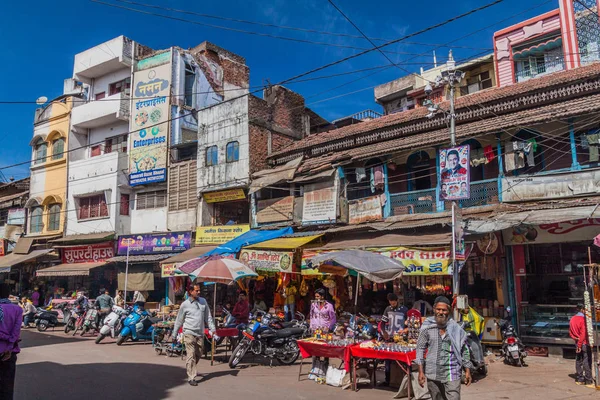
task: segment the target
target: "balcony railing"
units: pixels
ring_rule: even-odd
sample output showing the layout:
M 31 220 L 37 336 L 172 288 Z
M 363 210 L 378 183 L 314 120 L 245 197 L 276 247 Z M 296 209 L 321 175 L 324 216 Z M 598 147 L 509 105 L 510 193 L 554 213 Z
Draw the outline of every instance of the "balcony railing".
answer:
M 561 56 L 557 58 L 552 60 L 547 60 L 543 62 L 533 63 L 529 63 L 521 70 L 516 72 L 517 82 L 521 82 L 535 77 L 541 75 L 545 74 L 564 70 L 564 60 Z M 524 63 L 524 61 L 516 61 L 516 63 Z
M 391 202 L 392 215 L 397 215 L 421 213 L 429 213 L 436 212 L 436 188 L 428 189 L 394 194 L 390 194 Z
M 486 180 L 471 182 L 470 187 L 470 198 L 465 200 L 459 201 L 459 204 L 461 208 L 473 207 L 499 203 L 498 188 L 498 179 L 495 178 Z

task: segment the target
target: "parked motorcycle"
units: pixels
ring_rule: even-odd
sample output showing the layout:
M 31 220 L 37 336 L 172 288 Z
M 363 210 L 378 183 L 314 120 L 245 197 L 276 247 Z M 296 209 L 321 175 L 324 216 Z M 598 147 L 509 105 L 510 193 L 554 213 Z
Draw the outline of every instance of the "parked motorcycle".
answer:
M 524 346 L 515 331 L 514 327 L 511 322 L 510 315 L 510 307 L 507 307 L 507 317 L 496 323 L 501 332 L 502 338 L 501 356 L 503 357 L 506 364 L 522 366 L 524 365 L 524 358 L 527 357 L 527 353 L 524 349 Z
M 54 327 L 59 324 L 58 317 L 59 313 L 50 308 L 46 309 L 39 307 L 38 308 L 34 318 L 35 324 L 39 332 L 44 332 L 50 327 Z M 64 307 L 63 305 L 59 305 L 60 308 Z
M 472 330 L 469 322 L 464 322 L 464 321 L 459 324 L 465 331 L 467 334 L 467 339 L 466 343 L 469 348 L 470 355 L 473 366 L 473 372 L 480 374 L 482 376 L 486 376 L 488 371 L 486 364 L 485 365 L 484 350 L 482 344 L 478 335 Z
M 153 323 L 155 322 L 151 318 L 149 313 L 142 307 L 136 304 L 129 315 L 125 319 L 123 322 L 123 327 L 120 332 L 116 344 L 120 346 L 127 340 L 131 338 L 132 341 L 145 340 L 152 340 Z
M 129 312 L 125 309 L 116 305 L 112 307 L 111 313 L 106 317 L 97 337 L 95 343 L 98 344 L 106 337 L 109 335 L 114 339 L 121 331 L 125 315 Z
M 90 307 L 86 312 L 84 317 L 84 321 L 81 327 L 81 331 L 80 336 L 83 336 L 90 331 L 97 332 L 99 329 L 98 323 L 99 319 L 99 312 L 97 307 Z
M 299 358 L 299 348 L 296 341 L 306 336 L 309 330 L 308 324 L 306 323 L 302 314 L 296 313 L 302 319 L 292 321 L 285 323 L 279 318 L 265 314 L 260 321 L 256 320 L 251 321 L 243 332 L 243 336 L 239 343 L 234 350 L 229 360 L 229 367 L 233 369 L 238 365 L 249 350 L 256 355 L 268 357 L 272 360 L 277 359 L 282 365 L 291 365 Z

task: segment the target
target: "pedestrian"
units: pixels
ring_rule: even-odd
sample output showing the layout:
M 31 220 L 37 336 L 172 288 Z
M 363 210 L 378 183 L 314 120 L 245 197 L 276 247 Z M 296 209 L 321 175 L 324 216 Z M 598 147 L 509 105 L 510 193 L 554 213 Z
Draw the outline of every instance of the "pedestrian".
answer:
M 571 337 L 575 342 L 576 346 L 576 372 L 577 376 L 576 380 L 576 384 L 594 387 L 591 370 L 592 357 L 585 317 L 585 306 L 581 303 L 576 306 L 578 311 L 570 320 L 570 326 L 569 333 Z
M 114 303 L 118 306 L 120 307 L 124 307 L 125 303 L 125 301 L 123 297 L 123 291 L 119 290 L 117 290 L 116 295 L 114 299 Z
M 34 291 L 31 296 L 31 301 L 34 306 L 37 307 L 39 306 L 39 301 L 40 297 L 39 288 L 35 286 Z
M 144 305 L 144 304 L 146 301 L 148 294 L 147 292 L 143 291 L 135 291 L 133 297 L 133 302 L 134 304 L 141 303 L 140 305 Z
M 405 327 L 406 315 L 408 311 L 408 308 L 399 303 L 399 297 L 394 293 L 387 293 L 387 299 L 389 304 L 385 309 L 382 315 L 382 321 L 384 321 L 382 327 L 382 334 L 385 341 L 393 341 L 393 336 L 399 334 L 401 335 L 405 333 Z M 389 386 L 391 373 L 391 360 L 385 360 L 385 380 L 381 386 Z
M 450 319 L 451 307 L 448 298 L 440 296 L 435 299 L 434 306 L 434 316 L 426 319 L 421 328 L 417 342 L 417 352 L 415 361 L 419 368 L 418 380 L 420 386 L 424 387 L 426 382 L 432 400 L 459 400 L 462 372 L 464 367 L 466 386 L 470 385 L 472 380 L 471 375 L 472 364 L 468 347 L 466 343 L 467 334 L 454 320 Z
M 1 282 L 0 287 L 0 400 L 12 400 L 14 393 L 14 384 L 16 372 L 16 367 L 17 355 L 20 351 L 19 346 L 21 326 L 23 311 L 18 305 L 12 304 L 8 298 L 10 291 L 9 285 Z
M 25 328 L 30 328 L 29 324 L 34 321 L 34 318 L 37 311 L 36 307 L 32 304 L 31 300 L 27 299 L 28 298 L 24 298 L 22 299 L 23 309 L 23 323 Z
M 310 328 L 311 332 L 315 332 L 315 330 L 320 330 L 325 334 L 330 332 L 333 333 L 337 321 L 336 318 L 335 310 L 332 304 L 325 299 L 325 289 L 321 288 L 315 290 L 314 298 L 316 299 L 312 302 L 309 315 L 310 319 Z M 321 377 L 320 375 L 326 373 L 329 362 L 329 358 L 326 358 L 321 362 L 320 358 L 312 357 L 312 364 L 311 375 L 315 377 Z
M 197 386 L 198 384 L 195 379 L 197 375 L 197 364 L 201 357 L 203 351 L 205 327 L 208 326 L 208 330 L 216 342 L 218 338 L 215 333 L 215 327 L 208 304 L 204 298 L 200 297 L 200 285 L 194 284 L 190 289 L 188 293 L 188 298 L 181 305 L 172 332 L 172 339 L 175 344 L 179 330 L 183 325 L 183 341 L 185 345 L 186 353 L 186 364 L 188 383 L 192 386 Z

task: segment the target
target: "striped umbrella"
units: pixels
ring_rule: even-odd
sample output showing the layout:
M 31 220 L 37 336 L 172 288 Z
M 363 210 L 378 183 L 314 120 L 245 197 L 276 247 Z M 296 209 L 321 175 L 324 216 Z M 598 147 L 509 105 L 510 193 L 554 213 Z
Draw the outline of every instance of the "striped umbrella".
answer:
M 229 284 L 239 279 L 259 276 L 252 269 L 240 261 L 235 259 L 227 258 L 220 256 L 210 256 L 197 258 L 184 262 L 180 264 L 178 270 L 190 276 L 192 280 L 203 282 L 211 282 Z

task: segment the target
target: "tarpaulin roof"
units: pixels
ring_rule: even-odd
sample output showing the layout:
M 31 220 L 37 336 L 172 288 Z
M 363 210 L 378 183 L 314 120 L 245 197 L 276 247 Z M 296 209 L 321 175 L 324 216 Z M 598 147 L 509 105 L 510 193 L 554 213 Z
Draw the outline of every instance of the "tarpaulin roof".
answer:
M 245 248 L 264 249 L 295 249 L 303 246 L 314 240 L 324 235 L 318 233 L 317 235 L 298 237 L 293 237 L 277 238 L 254 244 L 249 246 L 245 246 Z
M 92 262 L 88 263 L 62 264 L 43 269 L 37 271 L 36 275 L 39 276 L 89 276 L 90 270 L 107 264 L 107 262 Z
M 207 245 L 205 246 L 197 246 L 176 255 L 165 260 L 161 262 L 161 265 L 178 263 L 190 260 L 191 259 L 199 257 L 210 251 L 214 250 L 218 245 Z
M 370 280 L 376 283 L 383 283 L 400 277 L 405 269 L 404 265 L 399 261 L 386 256 L 368 251 L 356 250 L 346 250 L 320 254 L 310 259 L 310 262 L 314 265 L 318 265 L 327 262 L 333 262 L 347 269 L 355 271 Z
M 297 169 L 304 157 L 298 157 L 277 168 L 263 170 L 253 174 L 253 179 L 250 185 L 249 194 L 251 194 L 265 187 L 293 179 Z
M 259 230 L 253 229 L 233 239 L 226 243 L 220 245 L 213 250 L 206 253 L 205 256 L 217 255 L 231 253 L 236 253 L 240 251 L 242 247 L 248 246 L 269 240 L 278 238 L 282 236 L 293 234 L 293 229 L 290 227 L 274 230 Z

